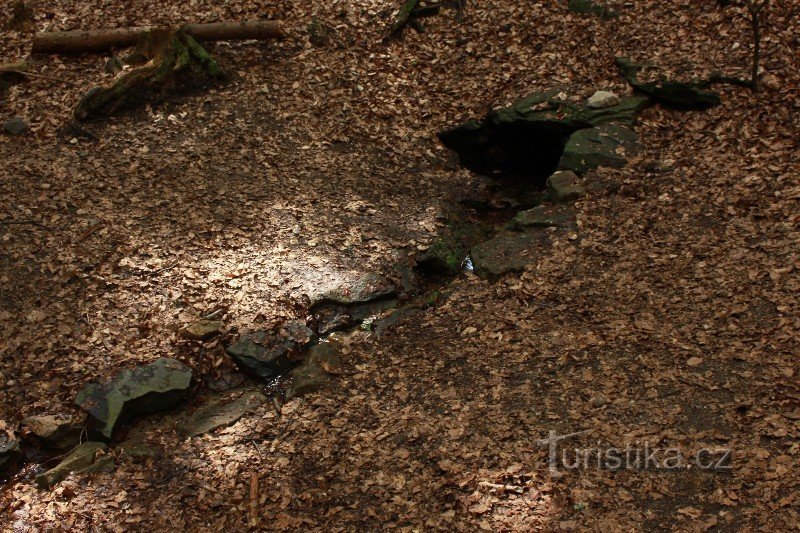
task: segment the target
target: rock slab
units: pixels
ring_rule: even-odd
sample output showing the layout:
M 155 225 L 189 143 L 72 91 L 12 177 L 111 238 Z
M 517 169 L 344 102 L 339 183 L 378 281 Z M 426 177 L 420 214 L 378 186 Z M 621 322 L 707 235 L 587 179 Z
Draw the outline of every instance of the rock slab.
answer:
M 160 411 L 172 408 L 184 399 L 189 391 L 192 378 L 192 370 L 181 362 L 170 358 L 160 358 L 153 363 L 130 370 L 125 370 L 110 382 L 104 383 L 91 383 L 78 394 L 76 402 L 80 407 L 89 413 L 92 429 L 106 439 L 111 439 L 117 425 L 137 416 Z
M 111 457 L 103 455 L 108 451 L 108 447 L 104 444 L 100 442 L 86 442 L 79 446 L 55 467 L 36 476 L 36 483 L 42 488 L 47 488 L 57 483 L 65 478 L 70 474 L 74 472 L 90 472 L 97 471 L 104 466 L 112 462 Z
M 221 427 L 229 426 L 246 414 L 253 411 L 263 403 L 267 401 L 267 397 L 258 392 L 252 391 L 243 394 L 232 401 L 222 400 L 203 406 L 192 414 L 186 421 L 181 424 L 178 429 L 182 436 L 189 437 L 200 435 Z
M 548 232 L 540 228 L 533 228 L 526 231 L 504 231 L 487 241 L 472 247 L 471 255 L 475 270 L 480 275 L 495 277 L 510 272 L 523 270 L 527 266 L 537 262 L 542 253 L 546 253 L 549 242 Z

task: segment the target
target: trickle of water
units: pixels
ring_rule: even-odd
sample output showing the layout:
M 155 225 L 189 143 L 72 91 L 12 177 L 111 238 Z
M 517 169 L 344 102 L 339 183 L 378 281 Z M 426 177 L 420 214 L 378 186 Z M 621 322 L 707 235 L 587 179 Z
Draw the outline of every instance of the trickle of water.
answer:
M 473 273 L 472 272 L 474 271 L 474 267 L 470 256 L 468 256 L 462 261 L 461 266 L 461 268 L 467 272 Z

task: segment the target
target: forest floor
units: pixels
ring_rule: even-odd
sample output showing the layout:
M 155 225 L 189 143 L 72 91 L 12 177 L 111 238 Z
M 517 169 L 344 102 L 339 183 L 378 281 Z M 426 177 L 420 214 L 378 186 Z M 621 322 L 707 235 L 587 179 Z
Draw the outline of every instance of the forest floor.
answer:
M 363 330 L 348 336 L 335 388 L 262 408 L 222 431 L 182 440 L 166 413 L 130 424 L 160 453 L 144 462 L 118 457 L 114 470 L 71 477 L 49 490 L 38 490 L 30 478 L 13 478 L 0 490 L 1 528 L 16 531 L 59 530 L 378 530 L 795 530 L 800 528 L 800 306 L 800 210 L 800 12 L 791 2 L 774 2 L 765 28 L 763 92 L 719 85 L 723 105 L 700 113 L 648 108 L 635 126 L 646 150 L 623 169 L 599 169 L 583 178 L 589 195 L 577 203 L 579 239 L 561 239 L 535 266 L 492 282 L 466 272 L 450 283 L 446 301 L 406 316 L 380 337 Z M 223 348 L 236 334 L 304 315 L 303 298 L 369 271 L 390 275 L 398 257 L 424 249 L 438 235 L 448 211 L 476 180 L 437 140 L 437 132 L 535 91 L 561 87 L 586 98 L 599 89 L 630 93 L 613 62 L 617 55 L 654 63 L 682 80 L 714 70 L 746 75 L 752 37 L 739 9 L 720 10 L 715 1 L 608 2 L 620 15 L 612 20 L 570 13 L 563 2 L 469 2 L 460 20 L 451 8 L 424 20 L 424 34 L 407 29 L 393 41 L 382 40 L 398 1 L 258 2 L 74 2 L 34 2 L 36 30 L 90 28 L 270 17 L 284 22 L 290 37 L 280 42 L 219 43 L 211 51 L 234 76 L 226 85 L 83 125 L 71 124 L 71 111 L 83 92 L 112 76 L 103 70 L 108 55 L 36 57 L 34 76 L 0 94 L 0 119 L 21 116 L 32 126 L 29 135 L 0 139 L 0 430 L 15 431 L 26 415 L 77 412 L 74 396 L 88 382 L 110 378 L 122 368 L 174 356 L 194 365 L 197 376 L 231 366 Z M 581 434 L 563 441 L 563 449 L 676 448 L 686 460 L 680 469 L 634 468 L 548 468 L 550 431 Z M 177 332 L 193 319 L 221 309 L 226 334 L 203 345 L 205 360 Z M 0 63 L 27 57 L 31 33 L 7 31 L 0 45 Z M 727 469 L 699 468 L 694 454 L 707 448 L 733 450 Z M 311 44 L 307 28 L 314 17 L 332 29 L 323 44 Z M 253 526 L 250 487 L 254 473 L 260 489 Z

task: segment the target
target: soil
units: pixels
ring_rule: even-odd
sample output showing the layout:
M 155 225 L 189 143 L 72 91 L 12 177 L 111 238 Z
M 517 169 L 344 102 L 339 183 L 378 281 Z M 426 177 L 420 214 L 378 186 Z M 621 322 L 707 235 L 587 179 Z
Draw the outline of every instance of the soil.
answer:
M 95 474 L 71 476 L 50 490 L 37 490 L 32 477 L 55 459 L 38 454 L 0 493 L 0 524 L 7 530 L 377 530 L 790 530 L 798 528 L 800 401 L 798 382 L 798 243 L 800 65 L 796 6 L 775 1 L 764 28 L 763 91 L 756 95 L 741 87 L 718 86 L 723 104 L 700 113 L 648 108 L 635 128 L 645 149 L 622 169 L 600 169 L 582 177 L 588 195 L 575 204 L 577 224 L 525 270 L 488 281 L 466 271 L 446 285 L 446 295 L 403 315 L 378 333 L 360 328 L 341 336 L 343 368 L 330 388 L 282 403 L 269 401 L 230 427 L 183 439 L 175 428 L 181 409 L 134 421 L 115 440 L 143 442 L 159 451 L 156 457 L 132 458 L 111 449 L 116 465 Z M 305 316 L 314 297 L 372 271 L 402 283 L 393 266 L 421 252 L 449 225 L 453 208 L 481 181 L 439 143 L 436 133 L 535 91 L 559 87 L 586 98 L 598 90 L 631 93 L 613 62 L 617 55 L 656 64 L 673 78 L 705 78 L 710 72 L 747 73 L 751 39 L 744 11 L 710 2 L 604 2 L 619 15 L 612 19 L 571 13 L 563 2 L 469 2 L 460 17 L 450 8 L 424 20 L 423 34 L 408 28 L 389 41 L 383 39 L 400 2 L 194 2 L 80 3 L 57 0 L 33 5 L 37 31 L 260 18 L 283 20 L 290 37 L 280 42 L 220 43 L 208 49 L 233 77 L 226 85 L 149 104 L 96 122 L 73 123 L 72 110 L 86 90 L 112 78 L 103 68 L 109 55 L 35 57 L 34 76 L 0 90 L 1 118 L 23 117 L 32 131 L 0 139 L 0 408 L 0 430 L 18 433 L 21 419 L 39 413 L 80 414 L 73 399 L 86 382 L 107 380 L 124 368 L 172 356 L 192 366 L 199 385 L 187 409 L 202 405 L 206 387 L 234 371 L 223 347 L 241 334 Z M 549 470 L 548 432 L 567 436 L 561 449 L 678 449 L 685 461 L 678 469 L 587 467 Z M 0 63 L 19 61 L 28 55 L 32 34 L 14 29 L 0 43 Z M 226 325 L 221 336 L 194 342 L 179 333 L 188 323 L 211 314 Z M 733 450 L 728 463 L 702 469 L 695 458 L 702 449 Z M 312 19 L 330 29 L 322 41 L 307 30 Z

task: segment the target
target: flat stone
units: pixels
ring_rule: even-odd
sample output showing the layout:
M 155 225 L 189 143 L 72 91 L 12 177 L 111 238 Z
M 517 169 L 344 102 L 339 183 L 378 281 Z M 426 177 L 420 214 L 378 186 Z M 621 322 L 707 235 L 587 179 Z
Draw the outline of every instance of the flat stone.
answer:
M 22 459 L 22 455 L 18 439 L 9 438 L 5 432 L 0 433 L 0 434 L 0 472 L 17 463 Z
M 129 370 L 124 370 L 113 380 L 104 384 L 91 383 L 78 394 L 76 402 L 80 407 L 89 413 L 93 429 L 106 439 L 110 440 L 117 425 L 134 417 L 172 408 L 184 399 L 190 388 L 192 377 L 192 369 L 175 359 L 161 358 L 152 363 Z
M 587 107 L 594 109 L 599 109 L 611 107 L 618 105 L 620 103 L 620 99 L 618 95 L 612 92 L 606 91 L 596 91 L 587 101 Z
M 82 426 L 73 422 L 72 418 L 66 415 L 59 414 L 51 415 L 44 414 L 28 417 L 21 422 L 29 431 L 55 448 L 63 450 L 72 448 L 79 443 L 83 430 Z
M 618 124 L 604 124 L 597 127 L 581 130 L 572 135 L 566 145 L 558 167 L 563 170 L 570 170 L 581 175 L 600 166 L 616 168 L 622 168 L 627 162 L 627 157 L 638 153 L 641 149 L 637 134 L 633 130 L 626 126 Z
M 73 472 L 89 472 L 97 469 L 90 469 L 108 449 L 106 445 L 100 442 L 86 442 L 79 446 L 55 467 L 47 471 L 36 476 L 36 482 L 42 488 L 47 488 L 59 482 Z M 102 461 L 101 466 L 107 465 L 107 461 Z
M 233 344 L 226 348 L 227 353 L 241 370 L 262 379 L 270 379 L 288 371 L 299 357 L 303 348 L 313 341 L 314 333 L 302 323 L 295 322 L 278 331 L 258 331 L 244 335 Z
M 317 320 L 317 329 L 320 334 L 324 334 L 356 325 L 372 317 L 374 317 L 396 306 L 399 301 L 395 298 L 385 298 L 361 304 L 344 305 L 336 304 L 324 303 L 314 308 L 313 313 Z
M 29 127 L 26 122 L 19 117 L 15 117 L 8 120 L 3 124 L 3 128 L 5 132 L 11 135 L 16 136 L 22 135 L 28 131 Z
M 253 411 L 263 403 L 267 401 L 267 397 L 258 392 L 251 391 L 243 394 L 232 401 L 226 400 L 220 400 L 204 406 L 195 411 L 187 420 L 180 425 L 178 429 L 182 436 L 191 437 L 212 431 L 218 428 L 228 426 L 240 419 L 244 415 Z
M 340 345 L 335 342 L 325 342 L 314 346 L 310 349 L 304 362 L 292 371 L 290 384 L 285 393 L 286 400 L 328 387 L 332 381 L 330 374 L 336 374 L 341 373 L 341 364 L 339 358 Z
M 562 228 L 575 226 L 575 214 L 574 209 L 563 205 L 550 205 L 546 206 L 542 205 L 529 210 L 520 212 L 514 219 L 514 226 L 519 229 L 524 229 L 536 227 L 558 227 Z
M 546 253 L 549 242 L 548 232 L 540 228 L 533 228 L 526 231 L 504 231 L 487 241 L 472 247 L 471 255 L 475 270 L 479 275 L 498 276 L 510 272 L 523 270 L 526 266 L 537 263 L 542 253 Z
M 140 459 L 155 458 L 159 456 L 160 454 L 159 450 L 147 443 L 134 441 L 135 442 L 126 442 L 121 445 L 121 456 L 132 459 Z
M 549 197 L 553 202 L 560 203 L 565 203 L 574 201 L 586 195 L 585 191 L 580 183 L 576 174 L 571 171 L 567 170 L 556 172 L 548 178 L 547 183 Z
M 379 275 L 371 273 L 366 273 L 353 282 L 343 283 L 333 289 L 322 294 L 320 300 L 343 304 L 352 304 L 369 302 L 374 300 L 391 296 L 395 293 L 395 288 L 391 282 L 385 278 Z
M 214 320 L 200 319 L 189 324 L 183 331 L 183 335 L 189 339 L 198 340 L 205 340 L 219 333 L 222 329 L 224 325 L 223 322 Z

